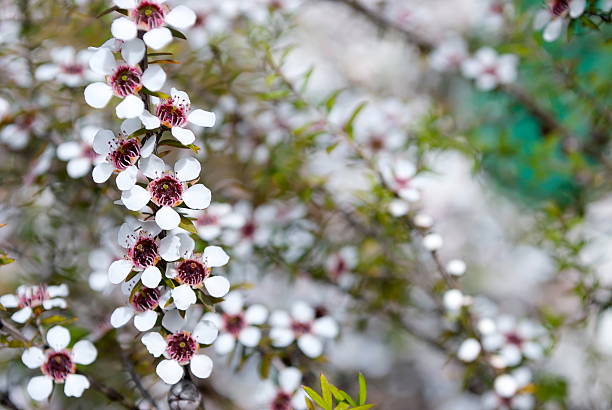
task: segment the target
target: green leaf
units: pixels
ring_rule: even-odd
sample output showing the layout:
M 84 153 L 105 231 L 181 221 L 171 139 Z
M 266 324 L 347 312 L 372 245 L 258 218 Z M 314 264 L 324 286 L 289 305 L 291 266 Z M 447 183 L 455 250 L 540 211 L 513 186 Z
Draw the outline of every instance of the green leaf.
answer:
M 356 407 L 353 407 L 352 410 L 367 410 L 374 406 L 372 405 L 374 404 L 368 404 L 360 406 Z
M 354 135 L 354 131 L 353 126 L 354 126 L 354 122 L 362 110 L 366 107 L 367 103 L 366 101 L 362 102 L 356 107 L 351 116 L 344 126 L 344 129 L 350 138 L 353 139 Z
M 171 32 L 174 37 L 179 38 L 185 40 L 186 40 L 186 36 L 182 33 L 173 28 L 168 27 L 168 28 Z
M 0 266 L 5 265 L 11 264 L 11 263 L 15 262 L 15 259 L 8 257 L 7 255 L 0 252 Z
M 363 406 L 366 402 L 367 394 L 366 383 L 365 378 L 362 373 L 359 373 L 359 404 Z
M 172 56 L 173 54 L 174 53 L 166 52 L 153 52 L 151 53 L 147 53 L 148 58 L 149 57 L 166 56 Z
M 268 378 L 272 360 L 273 356 L 269 354 L 265 354 L 261 359 L 259 367 L 259 372 L 260 376 L 263 380 Z
M 323 409 L 327 409 L 326 405 L 322 397 L 312 389 L 306 386 L 302 386 L 304 390 L 311 399 L 318 405 Z
M 343 410 L 350 409 L 350 405 L 348 403 L 344 402 L 340 403 L 335 407 L 335 410 Z
M 335 105 L 336 101 L 338 97 L 343 91 L 344 90 L 340 89 L 331 93 L 331 94 L 325 101 L 325 108 L 328 113 L 331 112 Z
M 170 59 L 162 59 L 158 60 L 148 61 L 148 64 L 180 64 L 180 62 L 176 60 Z
M 312 401 L 307 398 L 305 398 L 305 400 L 307 407 L 308 410 L 316 410 L 316 409 Z
M 118 6 L 114 6 L 112 7 L 107 9 L 100 13 L 96 18 L 100 18 L 106 15 L 112 13 L 110 12 L 116 11 L 122 14 L 127 15 L 127 10 L 119 8 Z
M 331 391 L 329 387 L 329 383 L 323 373 L 320 376 L 320 380 L 322 392 L 322 396 L 324 401 L 327 406 L 326 408 L 331 410 L 332 406 L 333 406 L 332 397 Z
M 67 318 L 63 316 L 59 315 L 54 315 L 45 318 L 41 320 L 41 324 L 48 326 L 62 323 L 63 324 L 67 324 L 72 323 L 76 321 L 76 318 Z
M 2 347 L 15 348 L 21 348 L 28 347 L 27 344 L 20 340 L 14 340 L 4 335 L 0 335 L 0 344 Z
M 174 139 L 166 139 L 161 141 L 160 141 L 158 145 L 160 146 L 164 145 L 182 149 L 190 149 L 195 152 L 199 152 L 200 149 L 201 148 L 193 144 L 185 145 Z
M 352 406 L 356 406 L 357 404 L 345 391 L 341 390 L 339 390 L 339 394 L 343 397 L 344 400 Z
M 191 233 L 196 234 L 197 234 L 197 230 L 192 220 L 185 217 L 186 216 L 181 216 L 179 227 Z
M 169 95 L 159 91 L 151 91 L 145 88 L 142 88 L 141 91 L 142 92 L 145 94 L 158 97 L 159 98 L 164 99 L 164 100 L 169 98 L 170 97 Z

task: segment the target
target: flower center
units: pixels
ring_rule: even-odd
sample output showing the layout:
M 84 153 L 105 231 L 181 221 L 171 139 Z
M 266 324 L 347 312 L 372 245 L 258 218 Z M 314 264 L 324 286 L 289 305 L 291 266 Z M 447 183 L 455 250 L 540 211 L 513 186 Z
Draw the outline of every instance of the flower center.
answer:
M 76 365 L 72 360 L 68 352 L 62 351 L 64 352 L 52 352 L 48 354 L 46 362 L 42 365 L 42 372 L 53 379 L 56 383 L 63 382 L 69 374 L 75 373 L 76 369 Z
M 305 334 L 310 333 L 311 329 L 311 324 L 307 322 L 301 322 L 294 320 L 291 324 L 291 328 L 296 335 L 301 335 Z
M 34 307 L 42 305 L 42 302 L 49 298 L 46 287 L 47 286 L 41 285 L 39 286 L 31 286 L 27 287 L 24 291 L 19 293 L 19 307 Z
M 552 14 L 556 16 L 560 16 L 566 12 L 569 8 L 569 1 L 567 0 L 553 0 L 549 2 L 549 4 L 550 10 Z
M 140 289 L 131 296 L 130 302 L 135 311 L 139 312 L 143 312 L 149 310 L 154 310 L 158 305 L 159 299 L 162 293 L 156 288 L 145 288 Z
M 84 73 L 84 66 L 80 64 L 72 63 L 74 64 L 64 64 L 60 65 L 60 69 L 63 73 L 67 74 L 76 75 L 80 75 Z
M 237 337 L 241 330 L 246 326 L 246 322 L 242 313 L 234 315 L 224 314 L 224 327 L 226 331 L 236 337 Z
M 201 285 L 204 280 L 210 275 L 210 268 L 205 266 L 202 262 L 193 259 L 189 259 L 180 263 L 177 269 L 177 280 L 182 283 L 187 284 L 191 286 L 196 286 Z
M 166 11 L 162 6 L 152 1 L 142 0 L 136 8 L 132 12 L 132 18 L 139 28 L 147 31 L 159 27 L 163 24 Z
M 117 148 L 109 154 L 109 158 L 112 163 L 117 170 L 123 170 L 130 166 L 134 165 L 140 155 L 140 146 L 138 140 L 135 138 L 131 138 L 123 141 L 119 144 Z
M 160 257 L 158 251 L 158 246 L 156 242 L 152 239 L 147 237 L 141 237 L 130 250 L 130 256 L 133 262 L 137 267 L 141 268 L 145 268 L 153 265 L 158 262 Z
M 196 352 L 198 348 L 198 344 L 189 332 L 179 332 L 168 336 L 166 352 L 169 358 L 183 364 L 188 363 Z
M 241 229 L 242 236 L 246 238 L 250 238 L 254 235 L 256 228 L 254 221 L 248 221 Z
M 272 402 L 270 406 L 270 410 L 292 410 L 291 402 L 292 398 L 291 395 L 283 391 L 279 391 L 276 396 Z
M 172 176 L 166 175 L 150 182 L 146 189 L 151 193 L 153 202 L 159 206 L 178 206 L 182 201 L 183 185 L 179 180 Z
M 156 116 L 160 119 L 161 123 L 167 127 L 171 128 L 177 126 L 179 127 L 185 125 L 187 121 L 188 112 L 188 106 L 182 103 L 176 104 L 175 103 L 171 96 L 165 101 L 157 106 L 156 112 Z
M 216 215 L 211 215 L 207 212 L 203 214 L 197 219 L 196 224 L 200 226 L 205 226 L 216 225 L 219 223 L 219 219 Z
M 122 98 L 128 95 L 138 93 L 142 87 L 141 78 L 141 73 L 138 68 L 126 65 L 122 65 L 117 67 L 112 75 L 110 76 L 109 81 L 115 95 Z
M 522 345 L 523 341 L 523 340 L 518 334 L 514 333 L 510 333 L 506 335 L 506 339 L 507 343 L 515 345 L 520 347 Z

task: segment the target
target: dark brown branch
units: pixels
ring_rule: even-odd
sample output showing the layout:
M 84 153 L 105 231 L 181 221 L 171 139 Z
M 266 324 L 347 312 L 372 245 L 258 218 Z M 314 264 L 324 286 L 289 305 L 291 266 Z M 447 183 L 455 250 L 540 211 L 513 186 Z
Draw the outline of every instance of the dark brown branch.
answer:
M 104 395 L 107 399 L 120 405 L 129 410 L 139 410 L 139 407 L 134 404 L 129 402 L 125 397 L 125 396 L 113 388 L 107 386 L 98 380 L 87 374 L 79 372 L 87 377 L 90 382 L 92 388 L 97 391 Z

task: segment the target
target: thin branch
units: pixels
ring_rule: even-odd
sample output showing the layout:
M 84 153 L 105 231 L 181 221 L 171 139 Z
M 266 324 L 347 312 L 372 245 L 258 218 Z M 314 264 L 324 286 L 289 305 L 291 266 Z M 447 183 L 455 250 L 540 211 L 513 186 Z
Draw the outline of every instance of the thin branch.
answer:
M 159 407 L 150 393 L 144 386 L 141 381 L 140 378 L 136 372 L 133 364 L 129 358 L 127 352 L 123 348 L 119 348 L 124 366 L 130 377 L 134 383 L 137 389 L 142 395 L 144 399 L 150 403 L 154 409 L 160 408 Z
M 129 402 L 125 397 L 125 396 L 113 388 L 107 386 L 98 380 L 92 377 L 91 375 L 79 372 L 87 377 L 90 382 L 92 388 L 107 397 L 107 399 L 111 401 L 119 404 L 125 408 L 129 410 L 139 410 L 139 407 L 134 404 Z

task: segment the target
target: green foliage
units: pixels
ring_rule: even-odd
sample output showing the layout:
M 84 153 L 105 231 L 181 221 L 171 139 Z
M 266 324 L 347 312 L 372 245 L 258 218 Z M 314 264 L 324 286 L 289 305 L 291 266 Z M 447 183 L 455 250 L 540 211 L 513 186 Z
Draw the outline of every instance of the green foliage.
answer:
M 366 382 L 364 377 L 360 372 L 359 377 L 359 389 L 358 398 L 354 399 L 346 392 L 338 388 L 329 382 L 323 374 L 320 375 L 321 395 L 311 388 L 303 385 L 303 387 L 309 398 L 305 400 L 309 410 L 320 408 L 324 410 L 345 410 L 349 409 L 356 410 L 366 410 L 371 408 L 375 405 L 366 403 L 367 395 Z

